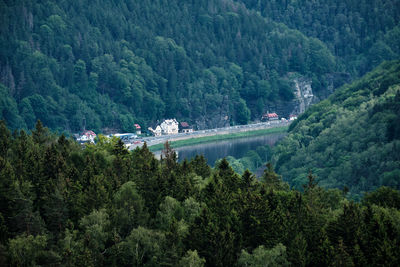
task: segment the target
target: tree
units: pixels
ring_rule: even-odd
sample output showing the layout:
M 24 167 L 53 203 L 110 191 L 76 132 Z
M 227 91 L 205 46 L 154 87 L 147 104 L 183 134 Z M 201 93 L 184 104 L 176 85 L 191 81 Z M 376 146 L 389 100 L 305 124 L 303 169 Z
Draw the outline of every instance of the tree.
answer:
M 23 234 L 14 238 L 9 240 L 9 246 L 10 264 L 17 266 L 34 266 L 44 264 L 60 264 L 60 257 L 52 251 L 48 250 L 47 245 L 47 237 L 44 235 L 35 235 L 37 236 Z
M 281 176 L 276 173 L 275 172 L 273 168 L 272 163 L 268 162 L 266 165 L 266 168 L 262 177 L 262 181 L 266 184 L 266 186 L 272 189 L 278 190 L 287 189 L 288 187 L 282 180 Z
M 387 187 L 383 186 L 373 192 L 367 192 L 364 197 L 363 201 L 364 205 L 373 205 L 373 204 L 389 208 L 394 208 L 399 209 L 400 207 L 400 192 L 397 190 Z
M 10 148 L 11 140 L 11 134 L 7 127 L 6 128 L 6 124 L 4 120 L 0 120 L 0 156 L 4 158 L 6 158 L 8 150 L 9 146 Z
M 100 210 L 94 210 L 88 215 L 84 217 L 80 220 L 80 226 L 82 229 L 82 233 L 83 235 L 81 241 L 82 242 L 84 251 L 81 252 L 84 259 L 88 260 L 87 264 L 93 265 L 95 266 L 103 263 L 104 259 L 104 254 L 106 247 L 106 242 L 108 241 L 110 233 L 109 230 L 110 224 L 109 217 L 105 209 Z
M 157 231 L 144 228 L 140 226 L 140 227 L 133 229 L 128 237 L 124 241 L 119 244 L 120 255 L 120 260 L 122 264 L 132 264 L 135 266 L 157 266 L 162 260 L 164 256 L 163 252 L 164 252 L 165 237 L 164 234 Z
M 236 120 L 238 123 L 239 124 L 243 124 L 243 125 L 247 124 L 250 119 L 250 111 L 247 106 L 244 100 L 242 99 L 240 99 L 235 105 L 235 112 Z
M 35 128 L 32 132 L 33 141 L 36 143 L 40 145 L 42 145 L 46 142 L 48 137 L 49 137 L 49 132 L 47 128 L 45 128 L 40 120 L 38 120 L 35 126 Z
M 186 267 L 203 267 L 205 263 L 206 262 L 204 258 L 199 257 L 199 256 L 196 250 L 193 251 L 189 250 L 188 250 L 185 255 L 186 256 L 182 257 L 179 263 L 179 266 Z
M 113 225 L 117 228 L 118 232 L 122 237 L 126 237 L 130 233 L 132 229 L 137 227 L 140 225 L 146 225 L 148 217 L 144 201 L 141 196 L 137 192 L 135 183 L 131 181 L 128 181 L 120 187 L 120 189 L 116 192 L 114 196 L 112 213 L 113 215 L 112 219 Z
M 264 247 L 265 246 L 260 246 L 254 250 L 252 254 L 250 254 L 244 250 L 242 250 L 240 257 L 238 261 L 239 266 L 252 266 L 256 267 L 267 266 L 290 266 L 290 264 L 287 260 L 286 251 L 286 247 L 280 243 L 276 245 L 276 246 L 269 250 Z

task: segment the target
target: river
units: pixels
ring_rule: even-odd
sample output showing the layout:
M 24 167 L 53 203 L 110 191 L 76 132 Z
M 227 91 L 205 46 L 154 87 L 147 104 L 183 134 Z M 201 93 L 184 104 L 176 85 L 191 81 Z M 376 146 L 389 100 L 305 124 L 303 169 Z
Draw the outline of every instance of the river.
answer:
M 255 150 L 259 146 L 268 145 L 272 146 L 278 141 L 282 139 L 287 133 L 277 133 L 263 136 L 248 137 L 226 140 L 212 142 L 177 148 L 175 149 L 178 153 L 178 160 L 182 162 L 185 158 L 189 160 L 197 155 L 204 155 L 207 161 L 210 166 L 214 166 L 215 161 L 228 156 L 232 156 L 236 158 L 240 158 L 244 156 L 249 150 Z

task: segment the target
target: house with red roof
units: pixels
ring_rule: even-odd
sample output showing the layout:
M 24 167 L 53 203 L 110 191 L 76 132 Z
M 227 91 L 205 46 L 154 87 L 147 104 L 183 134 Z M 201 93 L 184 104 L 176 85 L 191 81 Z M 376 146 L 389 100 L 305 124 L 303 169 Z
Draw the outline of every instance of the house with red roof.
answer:
M 272 121 L 277 120 L 279 119 L 279 115 L 278 117 L 277 113 L 265 113 L 267 114 L 263 114 L 262 119 L 262 121 Z
M 181 122 L 180 125 L 180 132 L 185 133 L 189 133 L 193 132 L 193 127 L 192 127 L 186 122 Z
M 136 134 L 139 135 L 141 134 L 141 126 L 138 124 L 134 124 L 134 126 L 136 130 Z
M 90 130 L 86 130 L 82 133 L 81 133 L 77 140 L 79 142 L 86 143 L 84 142 L 89 142 L 94 143 L 94 139 L 96 138 L 96 134 L 92 131 Z

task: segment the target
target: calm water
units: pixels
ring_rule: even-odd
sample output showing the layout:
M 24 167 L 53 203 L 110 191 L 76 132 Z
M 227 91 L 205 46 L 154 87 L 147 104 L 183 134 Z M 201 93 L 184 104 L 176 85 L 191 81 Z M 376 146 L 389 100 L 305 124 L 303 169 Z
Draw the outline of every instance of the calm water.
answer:
M 180 161 L 187 159 L 189 160 L 197 155 L 204 155 L 207 160 L 209 165 L 213 166 L 216 160 L 229 156 L 237 158 L 243 157 L 247 151 L 251 150 L 255 150 L 258 146 L 262 146 L 267 144 L 272 146 L 278 141 L 282 139 L 287 133 L 278 133 L 264 136 L 249 137 L 229 140 L 212 142 L 208 143 L 189 146 L 174 149 L 178 152 L 179 160 Z

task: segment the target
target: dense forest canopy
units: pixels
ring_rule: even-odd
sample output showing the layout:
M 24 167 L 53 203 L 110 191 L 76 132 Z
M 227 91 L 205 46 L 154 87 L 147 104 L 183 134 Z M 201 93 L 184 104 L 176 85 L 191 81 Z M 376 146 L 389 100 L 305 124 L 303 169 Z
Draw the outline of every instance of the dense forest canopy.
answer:
M 308 110 L 295 122 L 289 127 L 289 134 L 274 150 L 274 160 L 278 172 L 291 184 L 299 188 L 304 184 L 310 170 L 319 178 L 319 184 L 325 187 L 339 188 L 348 187 L 355 197 L 362 192 L 372 190 L 384 185 L 400 189 L 400 61 L 385 63 L 352 84 L 342 87 L 327 99 L 313 106 Z
M 270 163 L 259 182 L 248 170 L 241 175 L 234 172 L 226 160 L 221 160 L 214 170 L 210 168 L 203 157 L 199 156 L 190 161 L 177 162 L 175 153 L 167 143 L 161 160 L 157 160 L 145 145 L 129 153 L 120 140 L 100 138 L 99 142 L 87 146 L 83 149 L 75 142 L 62 136 L 55 136 L 38 121 L 31 135 L 21 131 L 11 133 L 1 120 L 0 125 L 0 266 L 8 266 L 261 266 L 265 264 L 273 266 L 398 266 L 400 262 L 400 191 L 384 187 L 366 195 L 359 204 L 346 199 L 347 192 L 336 189 L 327 190 L 317 186 L 314 175 L 309 175 L 302 192 L 291 190 L 274 171 Z
M 400 45 L 400 0 L 349 1 L 257 0 L 162 0 L 64 1 L 0 0 L 0 266 L 347 266 L 400 266 Z M 86 128 L 98 131 L 133 131 L 135 122 L 145 128 L 162 119 L 175 117 L 203 127 L 225 124 L 244 124 L 257 119 L 272 106 L 288 104 L 293 98 L 293 77 L 307 77 L 318 95 L 328 87 L 327 78 L 335 76 L 355 78 L 371 70 L 384 60 L 391 59 L 352 84 L 343 86 L 327 99 L 311 107 L 290 126 L 289 135 L 276 148 L 260 147 L 239 159 L 230 157 L 218 161 L 215 168 L 210 168 L 202 155 L 178 164 L 176 154 L 167 142 L 159 161 L 145 145 L 129 152 L 121 140 L 98 135 L 96 142 L 82 146 L 56 131 L 70 133 Z M 247 169 L 256 170 L 271 156 L 275 166 L 268 162 L 259 180 Z M 334 83 L 342 83 L 347 78 L 341 78 Z
M 274 13 L 259 12 L 251 3 L 219 0 L 181 1 L 134 1 L 130 0 L 106 1 L 8 1 L 0 0 L 0 83 L 0 113 L 11 128 L 32 128 L 37 119 L 41 119 L 46 126 L 59 131 L 75 132 L 85 127 L 96 131 L 109 129 L 132 131 L 135 123 L 147 126 L 164 118 L 175 117 L 206 128 L 217 125 L 212 119 L 219 118 L 229 124 L 245 124 L 250 120 L 257 119 L 274 104 L 291 100 L 293 96 L 293 87 L 287 73 L 295 73 L 311 78 L 315 90 L 326 88 L 325 75 L 338 71 L 349 71 L 353 76 L 369 67 L 399 54 L 398 3 L 392 0 L 392 8 L 377 1 L 361 3 L 363 10 L 372 10 L 377 22 L 369 20 L 368 11 L 354 12 L 356 7 L 345 2 L 313 10 L 311 19 L 307 17 L 309 5 L 303 5 L 298 1 L 286 1 L 286 5 L 298 16 L 301 23 L 293 23 L 294 15 L 273 7 Z M 317 20 L 321 21 L 314 31 L 304 29 Z M 350 66 L 344 65 L 348 58 L 352 58 Z M 281 1 L 273 1 L 274 5 L 279 5 Z M 343 35 L 349 29 L 351 33 Z
M 327 0 L 323 1 L 289 0 L 266 1 L 254 0 L 236 0 L 246 4 L 247 8 L 258 11 L 263 16 L 274 21 L 283 23 L 292 29 L 296 29 L 307 36 L 317 38 L 326 45 L 336 58 L 339 69 L 352 73 L 353 75 L 364 74 L 372 69 L 383 60 L 397 59 L 400 53 L 399 39 L 400 35 L 400 0 Z

